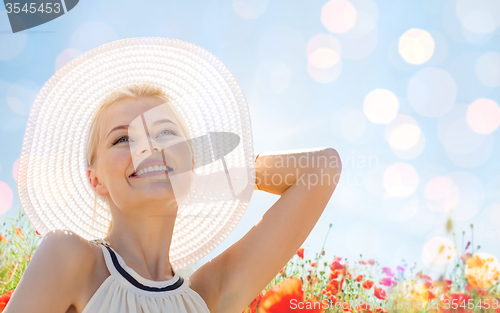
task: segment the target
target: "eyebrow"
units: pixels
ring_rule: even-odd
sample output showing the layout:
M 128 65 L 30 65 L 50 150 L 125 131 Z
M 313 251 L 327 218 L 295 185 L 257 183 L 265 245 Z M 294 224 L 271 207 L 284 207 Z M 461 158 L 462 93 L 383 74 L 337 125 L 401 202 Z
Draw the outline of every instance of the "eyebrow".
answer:
M 153 123 L 152 123 L 151 127 L 157 126 L 157 125 L 165 123 L 171 123 L 175 125 L 177 125 L 169 119 L 160 119 L 162 120 L 158 120 Z M 109 136 L 113 131 L 123 129 L 128 129 L 129 126 L 127 125 L 120 125 L 115 127 L 108 133 L 108 134 L 106 138 L 109 137 Z
M 154 122 L 151 126 L 153 127 L 158 125 L 160 124 L 167 123 L 171 123 L 175 125 L 177 125 L 174 122 L 169 119 L 160 119 L 162 120 L 158 120 Z

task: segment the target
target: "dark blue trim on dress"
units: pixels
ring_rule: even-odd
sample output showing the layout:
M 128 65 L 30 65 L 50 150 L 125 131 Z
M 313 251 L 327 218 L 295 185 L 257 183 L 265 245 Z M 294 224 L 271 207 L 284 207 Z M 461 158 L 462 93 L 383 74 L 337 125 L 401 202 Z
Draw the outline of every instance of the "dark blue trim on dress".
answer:
M 182 285 L 184 281 L 183 277 L 179 276 L 179 279 L 174 284 L 164 287 L 158 288 L 160 287 L 152 287 L 144 285 L 139 282 L 134 278 L 120 265 L 116 256 L 114 252 L 107 246 L 105 246 L 110 253 L 113 263 L 118 272 L 133 285 L 140 289 L 147 291 L 158 292 L 174 290 L 178 288 Z

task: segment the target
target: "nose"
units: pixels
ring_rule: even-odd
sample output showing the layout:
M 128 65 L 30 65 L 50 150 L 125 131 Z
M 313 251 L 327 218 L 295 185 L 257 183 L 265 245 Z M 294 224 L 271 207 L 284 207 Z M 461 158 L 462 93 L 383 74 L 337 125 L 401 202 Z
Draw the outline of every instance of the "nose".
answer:
M 145 149 L 141 151 L 141 154 L 143 154 L 147 152 L 148 150 L 149 149 Z M 155 152 L 159 151 L 160 150 L 156 147 L 154 147 L 153 150 Z
M 141 145 L 137 150 L 139 155 L 150 155 L 154 153 L 158 152 L 162 150 L 162 148 L 159 143 L 158 143 L 154 140 L 152 138 L 148 138 L 148 139 L 143 141 Z

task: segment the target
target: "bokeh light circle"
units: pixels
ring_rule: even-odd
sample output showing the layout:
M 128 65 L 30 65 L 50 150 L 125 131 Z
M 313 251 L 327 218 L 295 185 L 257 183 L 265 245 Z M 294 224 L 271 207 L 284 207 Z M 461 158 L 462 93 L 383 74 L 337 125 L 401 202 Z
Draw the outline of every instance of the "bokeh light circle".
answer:
M 379 31 L 377 26 L 378 18 L 378 8 L 374 1 L 370 0 L 351 0 L 351 2 L 357 12 L 356 21 L 353 27 L 346 32 L 336 34 L 336 37 L 342 46 L 342 52 L 341 57 L 345 59 L 355 60 L 359 60 L 364 58 L 371 54 L 376 48 L 378 41 Z
M 474 132 L 481 134 L 489 134 L 496 130 L 500 124 L 500 108 L 496 102 L 490 99 L 480 98 L 470 104 L 467 110 L 466 120 L 468 124 Z
M 432 211 L 439 212 L 448 212 L 452 210 L 458 204 L 460 196 L 458 187 L 454 184 L 453 180 L 449 177 L 443 176 L 437 176 L 431 180 L 425 185 L 423 193 L 427 205 Z
M 407 31 L 401 35 L 398 46 L 398 50 L 403 59 L 407 62 L 411 64 L 419 65 L 424 63 L 428 61 L 433 55 L 435 47 L 435 43 L 433 37 L 426 31 L 421 29 L 413 28 Z
M 21 80 L 14 83 L 9 84 L 7 90 L 6 101 L 12 112 L 18 115 L 27 115 L 29 111 L 31 106 L 34 101 L 39 90 L 39 87 L 33 81 L 25 80 Z
M 457 103 L 449 113 L 439 118 L 437 128 L 438 137 L 443 146 L 448 157 L 456 165 L 465 168 L 475 168 L 485 163 L 491 156 L 493 152 L 494 144 L 493 134 L 480 134 L 472 130 L 466 120 L 468 105 Z
M 435 236 L 426 242 L 423 247 L 422 252 L 422 259 L 425 266 L 429 268 L 434 267 L 439 267 L 447 264 L 451 262 L 456 258 L 457 252 L 454 243 L 450 239 L 443 237 L 439 236 Z
M 483 85 L 490 87 L 496 87 L 500 86 L 500 53 L 496 52 L 488 52 L 478 58 L 475 69 L 476 75 Z
M 17 182 L 17 176 L 19 164 L 19 157 L 13 164 L 12 171 L 12 175 L 15 181 Z
M 418 185 L 419 181 L 419 176 L 417 172 L 414 167 L 409 164 L 400 162 L 388 166 L 384 173 L 383 181 L 383 185 L 386 190 L 388 194 L 394 197 L 404 198 L 409 196 L 414 193 Z
M 484 273 L 488 278 L 489 275 L 489 277 L 493 276 L 492 274 L 497 271 L 500 272 L 500 263 L 497 258 L 493 255 L 489 253 L 483 252 L 475 252 L 474 255 L 476 255 L 482 259 L 484 260 L 491 259 L 493 259 L 491 261 L 487 263 L 488 265 L 488 271 Z M 468 272 L 469 268 L 466 268 L 466 275 Z
M 488 160 L 491 155 L 493 147 L 493 138 L 491 134 L 479 134 L 471 129 L 465 118 L 460 118 L 451 123 L 445 130 L 442 140 L 443 145 L 447 154 L 450 158 L 452 162 L 461 167 L 472 168 L 479 166 Z
M 456 15 L 464 27 L 471 32 L 475 33 L 484 34 L 493 32 L 500 24 L 500 6 L 497 0 L 456 0 Z
M 324 83 L 330 83 L 339 77 L 342 69 L 341 52 L 341 46 L 334 36 L 327 34 L 318 34 L 309 40 L 307 47 L 307 55 L 308 57 L 307 70 L 311 78 L 317 82 Z
M 418 142 L 422 133 L 420 128 L 416 122 L 412 117 L 408 116 L 399 116 L 389 124 L 387 126 L 386 138 L 388 142 L 392 149 L 399 150 L 408 150 L 415 146 Z
M 338 62 L 332 67 L 325 69 L 318 68 L 313 66 L 308 62 L 307 66 L 307 70 L 311 78 L 315 81 L 321 83 L 330 83 L 337 79 L 340 75 L 342 71 L 342 62 L 341 60 Z
M 378 8 L 376 4 L 373 0 L 350 0 L 355 9 L 357 14 L 356 18 L 356 22 L 353 28 L 344 34 L 340 34 L 341 36 L 346 35 L 354 37 L 361 37 L 372 32 L 376 28 L 378 20 Z
M 6 182 L 0 181 L 0 215 L 5 213 L 11 208 L 13 201 L 13 193 L 10 187 Z
M 331 49 L 323 48 L 319 48 L 310 54 L 308 58 L 308 62 L 314 67 L 322 69 L 327 69 L 332 67 L 337 64 L 340 60 L 339 54 L 335 51 Z
M 396 96 L 391 91 L 384 89 L 375 89 L 368 94 L 364 99 L 363 108 L 363 112 L 371 122 L 379 124 L 386 124 L 396 118 L 399 107 L 399 102 Z
M 28 35 L 24 32 L 12 33 L 6 33 L 4 32 L 0 34 L 0 61 L 8 61 L 16 57 L 24 51 L 28 39 Z M 0 20 L 0 30 L 4 31 L 7 30 L 10 32 L 11 27 L 6 10 L 0 9 L 0 16 L 3 16 Z
M 385 130 L 385 138 L 394 154 L 401 159 L 409 160 L 421 155 L 424 149 L 426 140 L 421 128 L 414 118 L 408 115 L 399 114 L 393 121 L 386 125 Z
M 356 21 L 356 10 L 353 5 L 349 1 L 345 0 L 331 0 L 324 4 L 321 11 L 321 21 L 326 28 L 331 32 L 338 33 L 344 33 L 351 29 L 355 25 Z
M 407 150 L 417 144 L 419 138 L 422 133 L 419 127 L 415 125 L 406 123 L 407 124 L 402 124 L 397 127 L 393 131 L 389 140 L 389 144 L 390 144 L 392 148 L 400 150 Z
M 83 52 L 80 51 L 75 49 L 69 48 L 70 49 L 66 49 L 59 54 L 56 59 L 55 64 L 55 71 L 57 71 L 69 62 L 78 56 Z

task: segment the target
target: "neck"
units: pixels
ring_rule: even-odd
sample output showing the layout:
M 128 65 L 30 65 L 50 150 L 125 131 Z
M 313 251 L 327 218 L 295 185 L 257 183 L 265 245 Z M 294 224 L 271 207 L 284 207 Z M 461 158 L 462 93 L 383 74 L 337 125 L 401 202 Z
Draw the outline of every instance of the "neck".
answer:
M 113 214 L 113 221 L 110 233 L 104 238 L 122 257 L 130 268 L 131 268 L 144 278 L 156 281 L 170 280 L 175 275 L 169 259 L 169 253 L 176 215 L 148 215 L 144 214 L 140 215 L 128 216 L 124 215 L 119 209 L 117 214 Z

